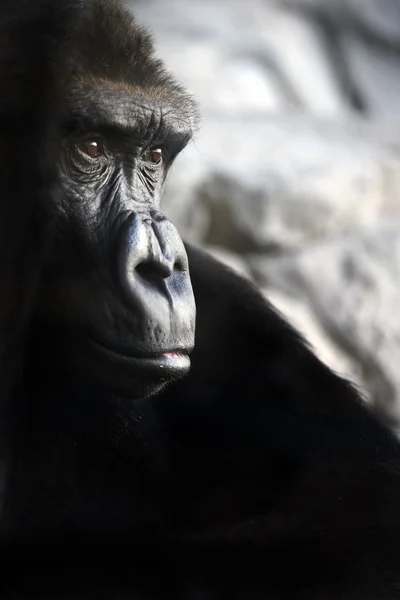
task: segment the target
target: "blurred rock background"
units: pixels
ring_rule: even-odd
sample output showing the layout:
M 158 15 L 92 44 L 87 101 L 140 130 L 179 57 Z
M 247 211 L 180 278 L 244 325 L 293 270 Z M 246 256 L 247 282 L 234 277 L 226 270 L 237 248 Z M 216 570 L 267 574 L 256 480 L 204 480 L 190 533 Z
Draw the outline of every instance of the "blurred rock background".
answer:
M 202 129 L 177 161 L 169 177 L 165 199 L 166 210 L 187 239 L 201 245 L 257 283 L 276 306 L 304 333 L 324 361 L 340 373 L 355 380 L 375 407 L 400 421 L 400 0 L 128 0 L 140 23 L 148 25 L 155 37 L 157 49 L 171 70 L 199 100 L 203 117 Z

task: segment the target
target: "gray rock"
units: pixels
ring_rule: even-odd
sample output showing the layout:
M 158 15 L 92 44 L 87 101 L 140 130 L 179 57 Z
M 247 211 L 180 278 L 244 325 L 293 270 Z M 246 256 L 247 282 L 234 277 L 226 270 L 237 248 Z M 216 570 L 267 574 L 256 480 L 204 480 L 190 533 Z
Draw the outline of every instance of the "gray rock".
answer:
M 280 312 L 304 337 L 320 359 L 332 369 L 340 375 L 348 379 L 356 384 L 365 399 L 368 400 L 368 392 L 365 388 L 363 380 L 361 366 L 341 348 L 337 345 L 316 317 L 310 305 L 305 299 L 301 299 L 285 292 L 272 287 L 263 289 L 263 292 L 266 297 Z
M 205 249 L 215 258 L 241 276 L 251 280 L 252 276 L 251 271 L 246 262 L 243 258 L 238 255 L 228 251 L 224 248 L 211 246 L 207 246 Z
M 320 116 L 345 117 L 355 110 L 353 94 L 374 114 L 398 119 L 400 40 L 400 3 L 396 0 L 237 0 L 165 0 L 127 1 L 140 22 L 148 25 L 155 34 L 156 46 L 171 70 L 199 100 L 205 114 L 217 112 L 234 115 L 247 112 L 262 114 L 299 108 Z
M 398 421 L 400 414 L 400 227 L 392 224 L 383 224 L 371 232 L 358 232 L 308 250 L 295 256 L 272 259 L 251 258 L 250 263 L 256 280 L 262 285 L 269 285 L 301 298 L 309 303 L 313 311 L 336 342 L 348 352 L 362 367 L 362 376 L 369 389 L 377 407 Z
M 204 112 L 235 114 L 250 112 L 264 113 L 296 107 L 302 107 L 321 115 L 340 116 L 347 114 L 349 108 L 328 56 L 326 46 L 320 32 L 307 17 L 296 11 L 287 10 L 281 2 L 260 0 L 168 0 L 148 0 L 148 2 L 131 5 L 138 20 L 148 25 L 154 31 L 157 49 L 171 70 L 199 100 Z
M 274 251 L 274 255 L 250 259 L 261 286 L 266 287 L 284 313 L 299 326 L 330 365 L 355 380 L 367 382 L 377 405 L 400 417 L 400 342 L 399 293 L 400 181 L 399 120 L 400 78 L 400 2 L 391 0 L 129 0 L 137 18 L 154 32 L 157 49 L 172 71 L 199 100 L 204 116 L 202 131 L 178 159 L 168 179 L 165 200 L 166 210 L 186 238 L 209 247 L 219 259 L 249 277 L 247 269 L 237 253 Z M 366 106 L 365 121 L 354 121 L 356 111 Z M 391 218 L 391 224 L 383 227 L 382 220 Z
M 322 14 L 331 19 L 333 23 L 338 25 L 342 28 L 351 29 L 353 30 L 362 28 L 365 32 L 387 43 L 395 45 L 400 41 L 400 4 L 398 0 L 286 0 L 282 0 L 283 3 L 301 11 L 305 9 L 310 9 L 316 14 Z
M 284 10 L 283 3 L 278 3 L 278 9 L 270 12 L 266 26 L 259 30 L 265 43 L 259 50 L 271 58 L 284 82 L 288 95 L 294 97 L 298 106 L 319 116 L 340 117 L 346 116 L 350 112 L 346 97 L 336 74 L 334 63 L 331 61 L 323 33 L 315 24 L 308 14 L 302 14 L 298 11 Z
M 400 120 L 399 110 L 400 92 L 400 54 L 386 48 L 381 48 L 375 44 L 371 45 L 367 41 L 350 34 L 343 33 L 341 37 L 343 54 L 350 72 L 359 92 L 363 97 L 366 109 L 370 115 L 380 118 Z
M 163 33 L 157 37 L 157 47 L 174 75 L 179 79 L 196 98 L 200 105 L 203 114 L 221 112 L 225 114 L 240 114 L 249 111 L 262 114 L 271 111 L 288 109 L 293 103 L 292 99 L 287 97 L 278 77 L 265 61 L 240 52 L 226 45 L 223 39 L 210 39 L 204 37 L 189 39 L 179 34 L 172 37 Z
M 398 0 L 349 0 L 349 5 L 354 19 L 360 22 L 366 30 L 383 39 L 391 44 L 398 44 L 400 41 L 400 4 Z
M 400 169 L 399 154 L 377 136 L 375 130 L 364 124 L 339 124 L 293 116 L 265 119 L 218 119 L 204 127 L 195 140 L 178 159 L 167 185 L 165 200 L 167 211 L 185 235 L 196 241 L 224 246 L 235 251 L 247 251 L 259 248 L 273 248 L 286 251 L 292 251 L 351 230 L 356 225 L 373 226 L 377 219 L 388 213 L 400 217 Z

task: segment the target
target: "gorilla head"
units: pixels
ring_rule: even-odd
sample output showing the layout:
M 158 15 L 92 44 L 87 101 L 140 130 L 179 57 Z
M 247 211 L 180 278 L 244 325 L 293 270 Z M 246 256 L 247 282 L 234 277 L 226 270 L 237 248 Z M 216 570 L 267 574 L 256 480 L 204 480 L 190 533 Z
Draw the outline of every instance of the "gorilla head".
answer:
M 46 378 L 91 387 L 142 397 L 155 393 L 166 383 L 186 373 L 190 365 L 189 354 L 194 345 L 195 307 L 185 248 L 175 228 L 160 210 L 160 194 L 167 172 L 177 154 L 189 141 L 196 125 L 197 111 L 192 99 L 166 73 L 161 63 L 155 58 L 148 34 L 135 25 L 129 12 L 115 4 L 101 0 L 94 0 L 83 13 L 71 39 L 66 61 L 56 67 L 66 75 L 61 80 L 59 185 L 55 194 L 57 231 L 54 245 L 43 275 L 34 327 L 40 335 L 34 336 L 35 368 L 34 378 L 43 382 L 43 374 L 37 371 L 37 355 L 47 372 Z

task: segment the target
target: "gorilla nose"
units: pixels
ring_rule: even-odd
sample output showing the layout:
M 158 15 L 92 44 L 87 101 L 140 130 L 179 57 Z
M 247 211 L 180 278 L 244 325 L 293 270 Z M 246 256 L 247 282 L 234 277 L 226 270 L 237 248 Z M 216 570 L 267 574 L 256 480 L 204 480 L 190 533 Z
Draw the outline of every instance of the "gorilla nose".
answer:
M 127 269 L 128 278 L 138 277 L 149 284 L 157 286 L 177 274 L 182 273 L 188 270 L 188 263 L 185 249 L 178 233 L 175 228 L 163 214 L 157 211 L 153 211 L 148 215 L 142 216 L 138 214 L 132 214 L 126 225 L 127 231 L 123 241 L 125 248 L 123 252 L 123 269 Z
M 151 282 L 157 279 L 166 279 L 172 275 L 173 271 L 170 265 L 156 259 L 148 259 L 137 265 L 136 271 L 142 278 Z
M 195 311 L 194 297 L 190 279 L 187 255 L 184 245 L 175 227 L 161 212 L 155 210 L 145 215 L 133 213 L 125 220 L 118 234 L 118 287 L 122 292 L 124 303 L 138 318 L 143 327 L 156 333 L 160 343 L 150 345 L 171 349 L 181 346 L 193 346 Z

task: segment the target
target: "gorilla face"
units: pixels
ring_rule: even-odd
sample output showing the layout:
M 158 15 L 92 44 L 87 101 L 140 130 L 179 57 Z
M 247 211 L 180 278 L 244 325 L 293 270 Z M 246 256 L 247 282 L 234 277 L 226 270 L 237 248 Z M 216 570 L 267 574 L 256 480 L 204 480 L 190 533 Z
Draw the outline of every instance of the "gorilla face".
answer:
M 171 89 L 164 84 L 151 90 L 104 80 L 99 84 L 76 78 L 71 93 L 66 95 L 60 127 L 60 184 L 56 194 L 57 230 L 56 241 L 43 276 L 35 325 L 40 330 L 42 361 L 57 379 L 76 384 L 142 398 L 155 393 L 168 382 L 184 375 L 190 368 L 189 355 L 194 346 L 195 305 L 186 252 L 177 230 L 160 210 L 160 194 L 168 169 L 178 153 L 188 142 L 192 134 L 192 106 L 184 93 L 175 89 L 171 100 Z

